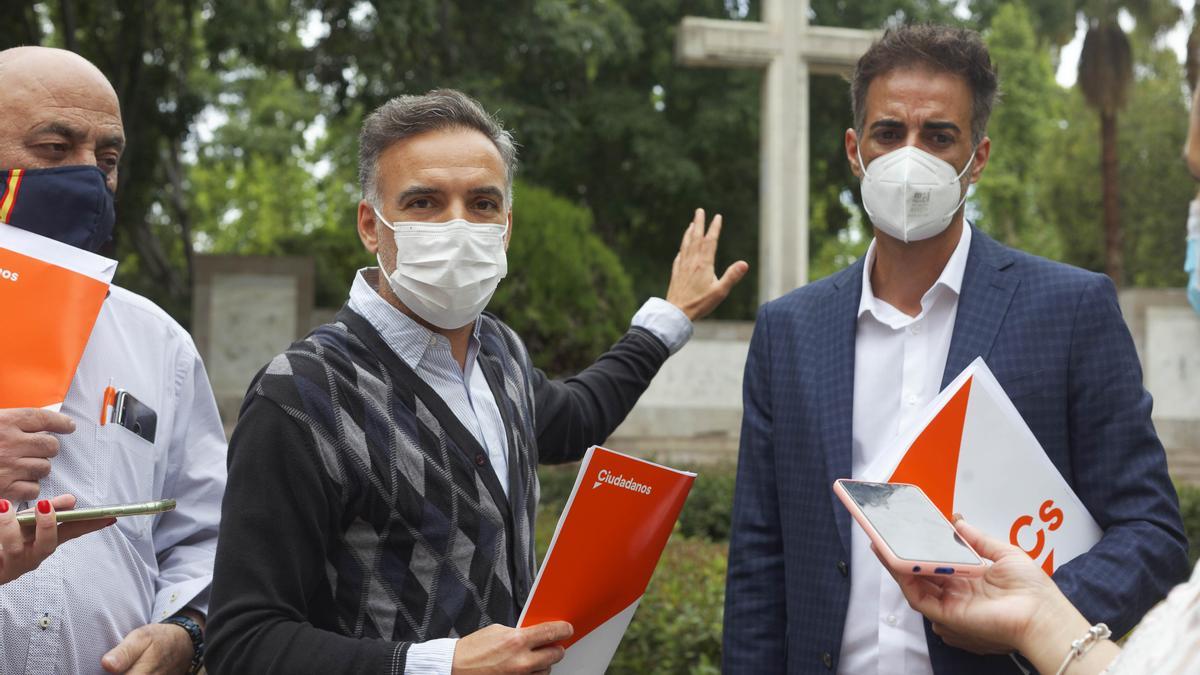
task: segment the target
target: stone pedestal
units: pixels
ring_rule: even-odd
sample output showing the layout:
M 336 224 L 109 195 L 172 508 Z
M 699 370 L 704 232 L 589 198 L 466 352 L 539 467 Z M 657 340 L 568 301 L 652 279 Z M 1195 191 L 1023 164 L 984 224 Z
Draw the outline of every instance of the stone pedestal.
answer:
M 1153 421 L 1166 451 L 1172 475 L 1178 481 L 1200 484 L 1200 319 L 1188 304 L 1185 289 L 1128 289 L 1120 293 L 1120 304 L 1138 350 L 1143 369 L 1145 386 L 1154 398 Z
M 665 462 L 686 463 L 721 461 L 732 462 L 736 459 L 742 414 L 742 389 L 743 371 L 753 326 L 752 322 L 703 321 L 696 324 L 694 337 L 681 351 L 669 359 L 631 413 L 608 442 L 613 449 L 625 449 L 635 454 L 653 457 Z
M 310 257 L 278 257 L 201 255 L 196 257 L 193 297 L 193 336 L 207 369 L 222 419 L 228 432 L 232 427 L 251 379 L 272 358 L 309 329 L 313 309 L 315 264 Z

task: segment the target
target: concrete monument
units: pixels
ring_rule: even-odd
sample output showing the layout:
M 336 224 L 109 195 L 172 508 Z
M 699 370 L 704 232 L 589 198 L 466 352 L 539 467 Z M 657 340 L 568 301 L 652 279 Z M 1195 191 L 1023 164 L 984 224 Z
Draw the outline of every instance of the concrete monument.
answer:
M 222 418 L 227 430 L 231 429 L 252 377 L 277 354 L 310 329 L 313 311 L 315 266 L 312 258 L 220 255 L 197 255 L 195 260 L 193 298 L 193 337 L 206 366 Z
M 759 298 L 764 302 L 778 297 L 807 282 L 809 198 L 809 74 L 848 75 L 873 41 L 879 37 L 879 32 L 808 25 L 809 0 L 764 0 L 762 22 L 739 21 L 686 17 L 679 27 L 676 49 L 678 62 L 692 66 L 757 67 L 767 70 L 762 90 L 760 156 L 761 165 L 760 196 Z

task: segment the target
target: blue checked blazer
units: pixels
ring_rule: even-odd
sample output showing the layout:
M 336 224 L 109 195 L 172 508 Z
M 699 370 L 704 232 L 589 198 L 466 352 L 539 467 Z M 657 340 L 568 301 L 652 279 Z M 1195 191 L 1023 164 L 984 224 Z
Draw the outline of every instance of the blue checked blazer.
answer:
M 1049 456 L 1106 533 L 1090 552 L 1062 566 L 1055 574 L 1057 584 L 1091 622 L 1105 621 L 1117 636 L 1128 630 L 1188 572 L 1187 543 L 1163 450 L 1151 422 L 1151 398 L 1142 385 L 1142 373 L 1132 340 L 1120 313 L 1114 288 L 1107 277 L 1003 247 L 976 229 L 972 237 L 943 386 L 979 355 L 986 361 Z M 725 673 L 825 673 L 836 671 L 850 590 L 850 516 L 831 491 L 833 480 L 851 475 L 852 415 L 856 324 L 864 262 L 860 260 L 851 267 L 764 305 L 759 312 L 745 369 L 744 410 L 728 571 L 723 657 Z M 936 674 L 1020 672 L 1007 656 L 982 657 L 944 645 L 925 624 L 930 656 Z M 878 561 L 856 562 L 873 575 Z

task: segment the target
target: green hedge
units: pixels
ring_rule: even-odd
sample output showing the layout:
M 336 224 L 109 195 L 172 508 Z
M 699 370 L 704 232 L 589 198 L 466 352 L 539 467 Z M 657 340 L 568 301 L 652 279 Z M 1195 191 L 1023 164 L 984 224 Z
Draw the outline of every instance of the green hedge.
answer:
M 720 673 L 724 592 L 727 552 L 727 544 L 675 535 L 669 542 L 641 603 L 608 671 L 640 675 L 644 673 L 705 675 Z
M 596 356 L 611 346 L 627 329 L 636 306 L 630 278 L 618 256 L 597 235 L 590 210 L 545 189 L 518 181 L 515 187 L 512 239 L 507 255 L 510 274 L 500 284 L 488 307 L 520 335 L 537 365 L 553 375 L 577 372 L 593 362 Z
M 1178 485 L 1177 489 L 1179 494 L 1181 513 L 1185 529 L 1190 545 L 1190 560 L 1193 566 L 1200 560 L 1200 486 L 1194 485 Z

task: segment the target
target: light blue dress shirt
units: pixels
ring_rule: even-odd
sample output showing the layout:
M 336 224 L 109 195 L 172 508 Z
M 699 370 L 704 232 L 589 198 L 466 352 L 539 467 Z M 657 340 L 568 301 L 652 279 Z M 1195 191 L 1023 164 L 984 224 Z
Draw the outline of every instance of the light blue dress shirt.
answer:
M 448 339 L 418 323 L 382 298 L 376 291 L 379 268 L 364 268 L 356 274 L 347 306 L 371 324 L 394 353 L 441 397 L 456 417 L 487 452 L 491 465 L 507 496 L 508 488 L 508 450 L 503 418 L 477 359 L 480 347 L 478 319 L 469 341 L 465 367 L 461 368 L 453 357 Z M 634 316 L 631 325 L 646 329 L 660 339 L 673 355 L 689 340 L 693 331 L 692 323 L 680 309 L 660 298 L 650 298 Z M 407 652 L 406 675 L 450 675 L 457 639 L 443 638 L 415 644 Z
M 116 525 L 65 543 L 37 569 L 0 587 L 0 673 L 103 673 L 99 659 L 138 626 L 158 622 L 189 607 L 206 614 L 226 475 L 226 438 L 205 370 L 190 336 L 158 306 L 128 291 L 113 286 L 103 305 L 61 411 L 77 425 L 73 433 L 59 436 L 61 446 L 48 477 L 40 482 L 42 497 L 74 493 L 80 507 L 175 498 L 178 509 L 160 515 L 121 518 Z M 114 423 L 99 424 L 104 391 L 109 385 L 126 391 L 157 413 L 157 429 L 153 443 Z

